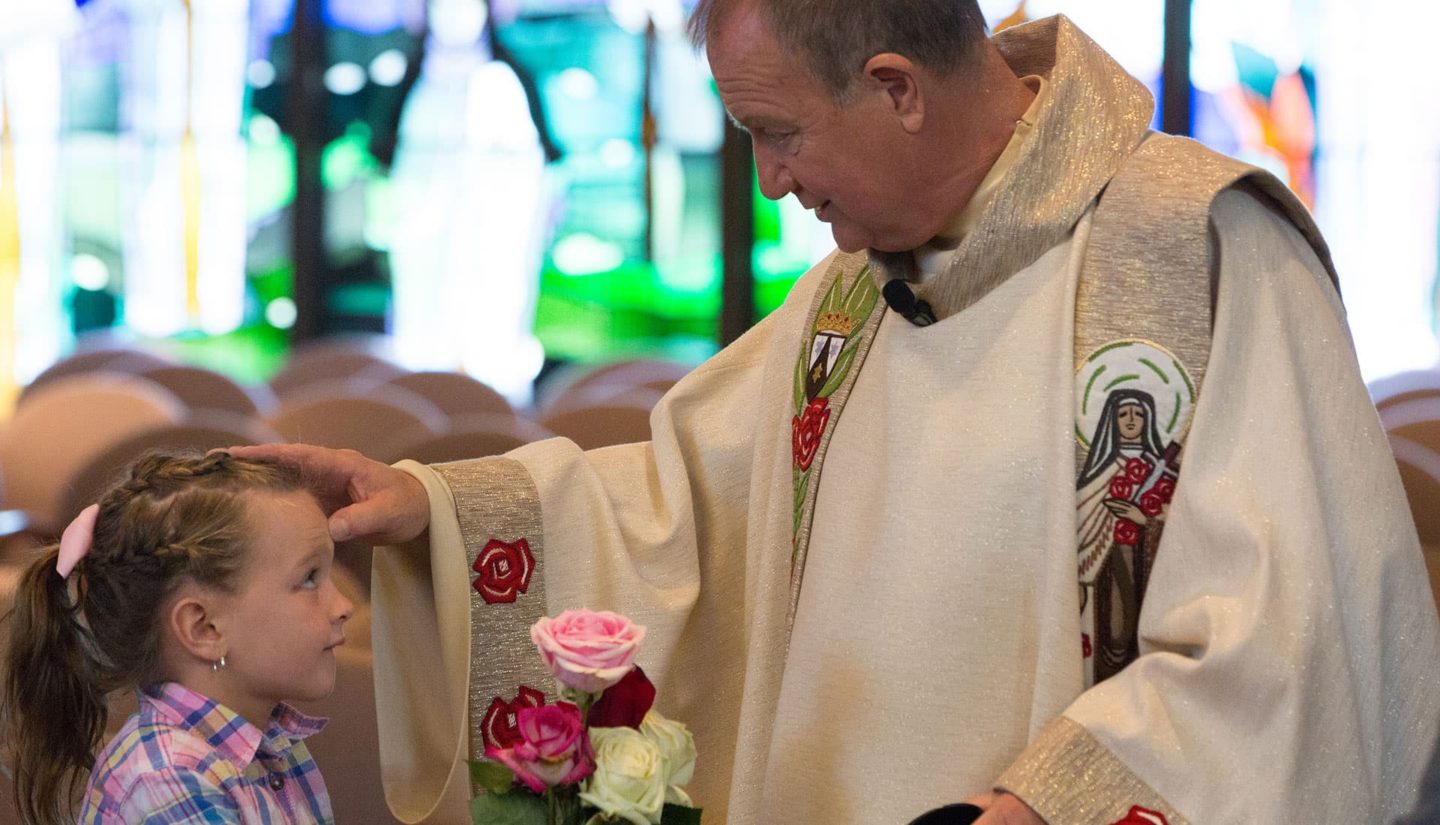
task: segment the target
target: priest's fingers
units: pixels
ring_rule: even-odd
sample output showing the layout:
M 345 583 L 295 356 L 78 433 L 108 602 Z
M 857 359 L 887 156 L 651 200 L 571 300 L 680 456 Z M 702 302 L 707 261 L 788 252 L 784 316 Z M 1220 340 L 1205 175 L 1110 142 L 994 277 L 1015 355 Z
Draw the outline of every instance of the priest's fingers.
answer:
M 350 494 L 353 503 L 337 511 L 330 517 L 329 526 L 332 539 L 337 542 L 359 539 L 375 544 L 393 544 L 406 542 L 418 537 L 428 528 L 430 512 L 429 499 L 422 484 L 408 473 L 380 463 L 367 460 L 367 464 L 351 477 Z
M 271 444 L 229 448 L 234 456 L 286 464 L 299 468 L 329 516 L 331 538 L 337 542 L 358 539 L 377 544 L 401 543 L 416 538 L 428 528 L 429 502 L 423 486 L 409 474 L 368 458 L 353 450 L 338 450 L 302 444 Z
M 352 502 L 351 491 L 352 477 L 363 470 L 367 463 L 376 464 L 354 450 L 337 450 L 305 444 L 295 443 L 229 447 L 226 452 L 238 457 L 283 464 L 298 468 L 328 514 Z

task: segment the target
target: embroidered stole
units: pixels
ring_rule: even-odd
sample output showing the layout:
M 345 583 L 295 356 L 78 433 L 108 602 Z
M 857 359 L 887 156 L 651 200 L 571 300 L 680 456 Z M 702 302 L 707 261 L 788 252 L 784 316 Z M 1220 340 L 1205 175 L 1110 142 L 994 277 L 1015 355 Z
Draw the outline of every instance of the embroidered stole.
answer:
M 1218 193 L 1239 184 L 1272 201 L 1300 230 L 1335 279 L 1328 252 L 1308 212 L 1281 183 L 1266 172 L 1210 151 L 1192 140 L 1156 134 L 1144 141 L 1110 181 L 1097 205 L 1077 287 L 1074 347 L 1077 517 L 1077 573 L 1082 595 L 1081 640 L 1087 687 L 1114 675 L 1138 656 L 1138 619 L 1167 511 L 1179 477 L 1180 457 L 1208 361 L 1218 261 L 1213 260 L 1208 213 Z M 828 444 L 888 307 L 877 299 L 876 273 L 896 274 L 888 256 L 836 255 L 819 288 L 804 331 L 794 376 L 792 434 L 794 521 L 787 638 L 798 607 L 815 505 Z

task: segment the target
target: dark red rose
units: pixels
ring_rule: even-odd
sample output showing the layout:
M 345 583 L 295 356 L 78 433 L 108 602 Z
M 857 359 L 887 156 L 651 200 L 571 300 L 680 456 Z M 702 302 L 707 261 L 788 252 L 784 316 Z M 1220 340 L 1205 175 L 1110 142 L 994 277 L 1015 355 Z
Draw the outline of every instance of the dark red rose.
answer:
M 1120 474 L 1116 474 L 1112 479 L 1109 486 L 1110 497 L 1128 501 L 1133 493 L 1134 489 L 1134 483 L 1124 476 Z
M 1168 821 L 1164 815 L 1158 812 L 1138 806 L 1132 806 L 1127 816 L 1111 825 L 1168 825 Z
M 590 707 L 587 724 L 592 727 L 630 727 L 638 730 L 640 723 L 653 705 L 657 690 L 637 665 L 616 684 L 604 690 L 600 698 Z
M 482 719 L 481 725 L 482 737 L 487 746 L 502 749 L 511 747 L 522 740 L 518 725 L 517 715 L 520 709 L 538 707 L 545 705 L 545 695 L 541 691 L 521 685 L 515 699 L 508 701 L 500 697 L 493 698 Z
M 493 537 L 479 553 L 473 565 L 475 572 L 479 574 L 471 584 L 488 604 L 513 603 L 519 593 L 526 593 L 536 563 L 525 538 L 520 538 L 512 544 Z
M 1142 495 L 1139 504 L 1140 508 L 1147 516 L 1152 517 L 1158 516 L 1164 508 L 1165 500 L 1159 493 L 1152 489 Z
M 1138 543 L 1140 536 L 1140 531 L 1138 526 L 1133 522 L 1127 519 L 1117 519 L 1114 528 L 1114 540 L 1116 544 L 1123 545 L 1134 545 Z
M 821 397 L 813 400 L 805 409 L 802 416 L 797 416 L 792 419 L 792 452 L 794 465 L 803 472 L 809 469 L 818 450 L 819 444 L 830 414 L 828 407 L 828 398 Z
M 1125 467 L 1125 476 L 1131 481 L 1135 483 L 1142 483 L 1153 469 L 1153 464 L 1141 458 L 1132 458 L 1127 460 Z
M 1082 652 L 1083 658 L 1090 658 L 1093 654 L 1093 650 L 1090 635 L 1086 633 L 1082 633 Z
M 1175 488 L 1175 479 L 1168 475 L 1161 477 L 1156 483 L 1153 489 L 1156 493 L 1160 495 L 1163 501 L 1168 504 L 1172 499 Z

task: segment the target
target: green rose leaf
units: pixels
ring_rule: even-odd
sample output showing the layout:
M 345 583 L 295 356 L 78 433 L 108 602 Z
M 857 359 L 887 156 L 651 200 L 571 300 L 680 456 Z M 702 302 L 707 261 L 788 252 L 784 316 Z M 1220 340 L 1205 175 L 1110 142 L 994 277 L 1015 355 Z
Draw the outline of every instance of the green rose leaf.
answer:
M 702 809 L 689 807 L 667 803 L 663 807 L 661 819 L 661 825 L 700 825 Z
M 476 760 L 469 763 L 471 781 L 493 794 L 498 795 L 505 795 L 512 789 L 515 779 L 514 773 L 511 769 L 500 763 L 487 760 Z
M 472 799 L 470 806 L 473 825 L 546 825 L 546 813 L 544 804 L 539 797 L 525 793 L 502 794 L 485 794 Z

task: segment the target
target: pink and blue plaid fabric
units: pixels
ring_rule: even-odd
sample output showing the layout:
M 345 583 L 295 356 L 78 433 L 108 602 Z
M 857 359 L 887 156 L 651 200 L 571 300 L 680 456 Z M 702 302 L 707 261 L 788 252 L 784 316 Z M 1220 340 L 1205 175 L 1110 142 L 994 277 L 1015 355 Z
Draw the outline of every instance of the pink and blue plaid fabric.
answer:
M 285 704 L 278 705 L 264 732 L 225 707 L 175 682 L 156 684 L 139 692 L 139 709 L 104 750 L 92 772 L 80 821 L 84 825 L 194 825 L 215 823 L 255 825 L 333 824 L 331 803 L 319 769 L 302 740 L 324 728 L 325 720 L 304 715 Z

